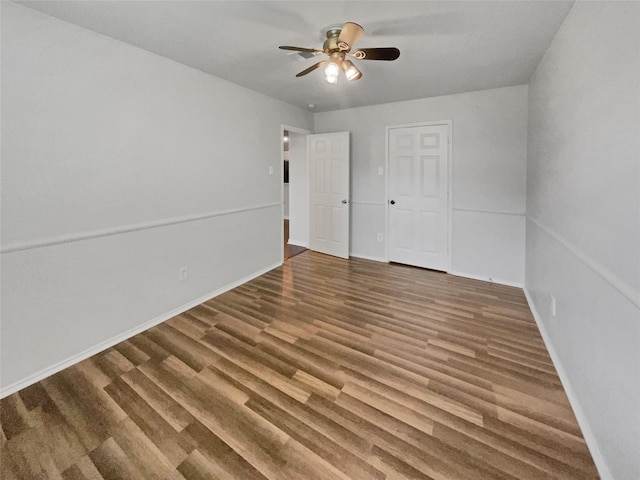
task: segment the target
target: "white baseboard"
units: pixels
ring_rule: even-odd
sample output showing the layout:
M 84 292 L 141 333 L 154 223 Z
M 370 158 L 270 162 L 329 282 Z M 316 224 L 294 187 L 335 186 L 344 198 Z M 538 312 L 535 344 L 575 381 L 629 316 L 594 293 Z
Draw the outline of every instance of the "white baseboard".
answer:
M 176 316 L 202 303 L 226 292 L 262 275 L 275 268 L 279 267 L 283 263 L 279 262 L 253 273 L 239 280 L 226 285 L 212 292 L 185 304 L 155 318 L 111 338 L 57 363 L 25 378 L 0 389 L 0 398 L 3 398 L 44 379 L 115 345 Z
M 375 262 L 389 263 L 386 259 L 382 258 L 369 256 L 355 253 L 351 252 L 349 255 L 352 257 L 364 259 L 368 260 L 377 261 Z
M 455 271 L 449 271 L 448 274 L 461 277 L 478 280 L 485 281 L 502 285 L 520 288 L 523 288 L 523 284 L 521 283 L 504 280 L 495 278 L 476 275 L 469 274 L 461 272 Z
M 290 245 L 298 246 L 306 248 L 308 248 L 308 244 L 305 242 L 300 241 L 296 240 L 290 239 L 286 242 Z
M 602 480 L 615 480 L 606 463 L 604 457 L 599 447 L 598 442 L 590 427 L 579 401 L 573 390 L 567 374 L 556 352 L 532 298 L 527 288 L 523 287 L 528 304 L 553 363 L 577 420 L 587 445 L 599 474 Z

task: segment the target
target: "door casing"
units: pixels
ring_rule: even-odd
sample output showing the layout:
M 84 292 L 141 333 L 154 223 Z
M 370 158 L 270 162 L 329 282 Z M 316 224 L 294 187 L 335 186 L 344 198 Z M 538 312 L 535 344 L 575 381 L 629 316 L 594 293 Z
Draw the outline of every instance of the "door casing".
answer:
M 309 131 L 309 130 L 287 125 L 281 124 L 280 133 L 280 138 L 281 146 L 280 151 L 281 155 L 279 172 L 281 196 L 281 211 L 280 215 L 281 219 L 284 218 L 284 186 L 283 177 L 284 155 L 284 150 L 282 147 L 282 140 L 284 136 L 284 132 L 287 131 L 307 136 L 313 132 Z M 280 232 L 281 231 L 280 263 L 284 263 L 284 231 L 281 224 Z M 308 174 L 306 180 L 308 184 Z M 304 161 L 307 161 L 306 157 Z

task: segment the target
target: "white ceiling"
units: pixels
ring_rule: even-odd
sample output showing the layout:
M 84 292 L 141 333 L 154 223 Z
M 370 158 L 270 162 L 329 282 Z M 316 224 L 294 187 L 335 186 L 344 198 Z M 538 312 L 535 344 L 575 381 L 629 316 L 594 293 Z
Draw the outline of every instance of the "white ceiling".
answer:
M 109 1 L 23 1 L 19 3 L 174 60 L 286 102 L 306 108 L 311 103 L 316 105 L 315 112 L 450 94 L 526 83 L 570 9 L 573 1 L 294 1 Z M 357 47 L 398 47 L 402 54 L 395 62 L 358 61 L 357 65 L 363 72 L 363 79 L 349 83 L 342 75 L 337 86 L 326 83 L 320 70 L 299 79 L 294 75 L 321 58 L 304 59 L 297 54 L 278 50 L 279 44 L 321 48 L 324 26 L 352 21 L 364 26 L 365 32 Z

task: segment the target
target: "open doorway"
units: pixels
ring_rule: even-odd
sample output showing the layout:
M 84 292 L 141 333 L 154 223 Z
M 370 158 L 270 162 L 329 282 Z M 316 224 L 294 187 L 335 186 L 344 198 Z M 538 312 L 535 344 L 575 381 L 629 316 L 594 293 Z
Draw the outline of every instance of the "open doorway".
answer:
M 306 136 L 310 132 L 292 127 L 282 126 L 282 154 L 283 163 L 282 167 L 283 179 L 282 197 L 283 209 L 283 261 L 306 250 L 308 246 L 309 236 L 308 210 L 309 206 L 308 191 L 307 141 Z
M 289 219 L 284 219 L 284 250 L 283 255 L 285 260 L 305 251 L 307 248 L 291 244 L 288 243 L 289 237 Z

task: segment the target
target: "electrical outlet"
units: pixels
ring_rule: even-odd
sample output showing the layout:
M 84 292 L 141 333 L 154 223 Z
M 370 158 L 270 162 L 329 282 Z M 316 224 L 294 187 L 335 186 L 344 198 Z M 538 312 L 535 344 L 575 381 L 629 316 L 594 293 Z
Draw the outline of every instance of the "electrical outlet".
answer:
M 378 233 L 377 236 L 377 240 L 378 242 L 382 242 L 383 240 L 383 235 L 382 233 Z
M 179 281 L 183 281 L 187 279 L 188 277 L 188 268 L 185 266 L 184 266 L 179 269 Z
M 383 167 L 379 167 L 378 170 L 378 175 L 384 175 L 384 171 Z
M 556 315 L 556 300 L 554 296 L 552 294 L 551 296 L 551 300 L 550 307 L 552 316 L 555 317 Z
M 268 169 L 268 173 L 270 176 L 274 174 L 274 168 L 273 166 L 269 166 Z

